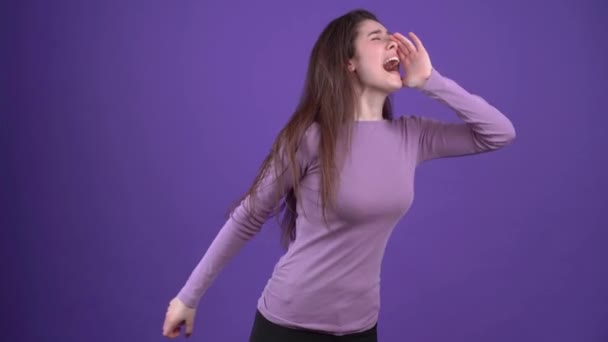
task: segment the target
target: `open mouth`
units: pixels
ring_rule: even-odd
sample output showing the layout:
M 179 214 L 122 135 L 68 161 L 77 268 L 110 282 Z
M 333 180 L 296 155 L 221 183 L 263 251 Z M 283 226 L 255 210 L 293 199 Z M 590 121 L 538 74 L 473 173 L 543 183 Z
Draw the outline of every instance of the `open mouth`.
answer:
M 385 60 L 383 65 L 384 69 L 388 72 L 399 72 L 399 66 L 400 62 L 398 58 L 399 57 L 390 57 Z

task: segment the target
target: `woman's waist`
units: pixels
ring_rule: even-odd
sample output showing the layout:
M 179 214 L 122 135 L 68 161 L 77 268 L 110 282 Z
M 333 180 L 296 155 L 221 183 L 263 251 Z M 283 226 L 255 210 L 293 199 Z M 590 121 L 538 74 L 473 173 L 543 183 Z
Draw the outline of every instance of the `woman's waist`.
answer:
M 379 281 L 370 279 L 356 283 L 338 280 L 311 282 L 307 277 L 302 277 L 300 281 L 285 282 L 275 278 L 271 278 L 264 289 L 258 303 L 258 308 L 275 317 L 277 322 L 287 323 L 303 327 L 334 330 L 338 328 L 347 331 L 361 329 L 370 325 L 377 319 L 380 306 L 380 286 Z

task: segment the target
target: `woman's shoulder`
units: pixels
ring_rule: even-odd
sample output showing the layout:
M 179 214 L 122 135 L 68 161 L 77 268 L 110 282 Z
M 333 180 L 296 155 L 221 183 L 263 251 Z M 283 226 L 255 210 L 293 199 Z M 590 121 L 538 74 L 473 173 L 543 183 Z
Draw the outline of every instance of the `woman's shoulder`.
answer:
M 320 125 L 316 122 L 311 123 L 305 130 L 302 137 L 300 144 L 300 148 L 307 153 L 310 158 L 315 158 L 318 154 L 319 147 L 320 143 Z
M 404 126 L 410 126 L 411 129 L 413 126 L 417 126 L 419 125 L 422 118 L 422 117 L 417 115 L 411 114 L 406 114 L 399 117 L 395 120 L 399 125 Z
M 423 130 L 426 125 L 432 124 L 436 122 L 436 120 L 419 115 L 413 114 L 408 114 L 400 117 L 396 119 L 399 126 L 403 129 L 405 133 L 409 133 L 411 134 Z

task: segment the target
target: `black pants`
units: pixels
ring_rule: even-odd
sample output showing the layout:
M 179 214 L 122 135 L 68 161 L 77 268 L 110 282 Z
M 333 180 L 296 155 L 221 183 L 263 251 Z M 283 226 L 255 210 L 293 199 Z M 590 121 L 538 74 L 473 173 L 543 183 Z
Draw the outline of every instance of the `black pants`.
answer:
M 330 334 L 290 328 L 281 326 L 269 321 L 257 311 L 251 333 L 249 342 L 377 342 L 377 325 L 370 329 L 362 332 L 339 336 L 335 336 Z

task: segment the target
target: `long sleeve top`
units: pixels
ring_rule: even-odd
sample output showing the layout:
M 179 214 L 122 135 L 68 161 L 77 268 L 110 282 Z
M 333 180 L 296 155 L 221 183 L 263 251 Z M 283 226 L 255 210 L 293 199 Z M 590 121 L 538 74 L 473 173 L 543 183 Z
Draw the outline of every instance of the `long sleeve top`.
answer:
M 380 272 L 386 244 L 397 222 L 408 212 L 414 198 L 414 176 L 417 166 L 429 159 L 468 155 L 495 150 L 507 145 L 515 138 L 515 129 L 508 118 L 478 95 L 472 94 L 434 69 L 420 91 L 449 108 L 460 118 L 459 122 L 447 122 L 416 116 L 403 116 L 389 120 L 355 121 L 349 152 L 342 159 L 335 197 L 336 205 L 328 214 L 325 222 L 321 213 L 320 184 L 321 177 L 318 153 L 320 135 L 317 124 L 311 125 L 306 132 L 296 153 L 297 164 L 301 174 L 301 197 L 297 203 L 296 238 L 276 264 L 258 301 L 257 308 L 269 320 L 280 325 L 326 332 L 341 335 L 366 330 L 377 322 L 380 305 Z M 258 233 L 276 203 L 276 190 L 285 193 L 289 190 L 291 172 L 284 172 L 282 182 L 278 182 L 270 175 L 263 182 L 259 192 L 260 203 L 252 214 L 246 210 L 249 203 L 246 198 L 226 222 L 178 294 L 179 298 L 190 307 L 196 307 L 200 299 L 222 269 L 248 241 Z M 275 187 L 283 183 L 281 190 Z

